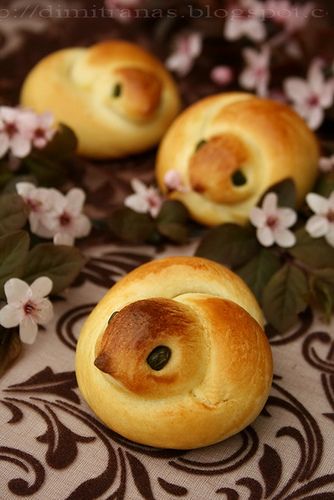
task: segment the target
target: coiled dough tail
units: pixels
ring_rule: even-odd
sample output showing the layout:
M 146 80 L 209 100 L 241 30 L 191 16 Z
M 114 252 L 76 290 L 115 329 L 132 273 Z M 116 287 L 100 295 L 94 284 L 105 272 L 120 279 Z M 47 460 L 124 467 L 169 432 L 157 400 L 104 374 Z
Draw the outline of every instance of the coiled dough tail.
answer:
M 145 264 L 128 274 L 109 291 L 86 320 L 79 337 L 76 356 L 76 371 L 79 387 L 86 400 L 98 417 L 113 430 L 131 440 L 144 444 L 163 448 L 188 449 L 213 444 L 238 432 L 255 419 L 266 402 L 272 381 L 272 360 L 270 347 L 262 327 L 263 317 L 254 297 L 241 279 L 232 272 L 216 263 L 198 257 L 171 257 Z M 148 362 L 152 351 L 162 347 L 169 349 L 170 357 L 166 364 L 153 369 Z
M 147 150 L 158 142 L 180 109 L 180 100 L 177 88 L 171 77 L 162 64 L 154 57 L 138 46 L 124 41 L 116 40 L 99 43 L 89 48 L 70 48 L 58 51 L 41 60 L 30 72 L 23 85 L 20 103 L 39 112 L 51 111 L 57 120 L 71 127 L 79 138 L 79 153 L 94 158 L 122 157 Z
M 250 94 L 237 92 L 220 94 L 203 99 L 187 109 L 176 119 L 167 132 L 160 146 L 156 166 L 156 175 L 161 190 L 172 198 L 182 201 L 187 207 L 195 220 L 208 225 L 214 225 L 226 222 L 245 223 L 251 209 L 270 186 L 286 178 L 293 178 L 296 184 L 299 204 L 314 184 L 318 169 L 319 149 L 315 135 L 310 131 L 304 121 L 288 106 L 268 99 L 262 99 Z M 183 190 L 168 192 L 165 181 L 165 175 L 170 169 L 178 172 L 183 185 Z

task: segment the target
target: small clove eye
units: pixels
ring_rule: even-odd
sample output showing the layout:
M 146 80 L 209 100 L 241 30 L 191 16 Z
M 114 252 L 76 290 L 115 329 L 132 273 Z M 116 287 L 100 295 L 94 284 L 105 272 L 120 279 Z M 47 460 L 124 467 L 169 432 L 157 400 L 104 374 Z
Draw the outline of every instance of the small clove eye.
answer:
M 116 83 L 112 90 L 112 97 L 117 98 L 121 96 L 122 90 L 122 85 L 120 83 Z
M 110 317 L 108 321 L 108 324 L 110 324 L 110 323 L 113 319 L 118 313 L 120 311 L 115 311 Z
M 247 183 L 247 179 L 243 172 L 240 170 L 238 170 L 234 172 L 232 176 L 232 181 L 233 185 L 238 186 L 242 186 L 246 184 Z
M 208 142 L 204 139 L 200 140 L 196 145 L 195 148 L 195 152 L 197 152 L 203 145 L 207 143 Z
M 148 364 L 153 370 L 158 371 L 159 371 L 165 367 L 169 360 L 171 356 L 171 350 L 170 348 L 166 346 L 160 345 L 151 351 L 146 360 Z

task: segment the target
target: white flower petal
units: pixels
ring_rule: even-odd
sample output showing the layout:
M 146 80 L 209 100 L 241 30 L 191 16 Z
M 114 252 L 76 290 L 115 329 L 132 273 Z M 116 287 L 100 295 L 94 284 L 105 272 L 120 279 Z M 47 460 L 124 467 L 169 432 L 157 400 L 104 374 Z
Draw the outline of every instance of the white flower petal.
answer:
M 45 299 L 42 299 L 38 304 L 38 316 L 37 320 L 38 324 L 45 325 L 49 323 L 52 320 L 53 316 L 53 308 L 52 304 L 49 300 Z
M 69 234 L 63 233 L 57 233 L 54 235 L 53 242 L 55 245 L 59 245 L 72 246 L 74 245 L 74 237 Z
M 308 193 L 306 197 L 306 201 L 308 205 L 313 211 L 314 213 L 319 214 L 327 214 L 329 207 L 329 203 L 328 199 L 318 194 L 314 193 Z
M 319 128 L 323 121 L 324 117 L 324 113 L 323 109 L 319 106 L 317 107 L 313 107 L 309 112 L 307 116 L 305 117 L 309 126 L 311 130 L 315 130 Z
M 28 284 L 22 280 L 17 278 L 11 278 L 4 284 L 4 289 L 8 304 L 24 301 L 26 298 L 30 298 L 31 294 L 30 288 Z
M 16 188 L 17 192 L 21 197 L 26 198 L 30 197 L 34 191 L 36 191 L 37 190 L 35 185 L 31 183 L 27 182 L 19 182 L 16 184 Z
M 22 135 L 17 134 L 10 140 L 11 150 L 14 156 L 21 158 L 25 157 L 30 153 L 31 149 L 31 144 L 30 140 Z
M 49 295 L 50 294 L 53 287 L 53 283 L 51 279 L 47 277 L 43 276 L 36 279 L 30 286 L 33 294 L 33 299 L 37 299 L 45 297 Z
M 330 226 L 329 230 L 325 236 L 325 238 L 329 245 L 332 245 L 330 246 L 334 247 L 334 226 L 333 222 Z
M 19 112 L 20 111 L 16 108 L 12 108 L 8 106 L 1 106 L 0 111 L 0 117 L 5 121 L 10 123 L 15 122 L 18 116 Z
M 146 185 L 138 179 L 137 178 L 133 178 L 131 181 L 131 187 L 135 194 L 145 195 L 147 190 Z
M 21 309 L 12 305 L 5 305 L 0 311 L 0 324 L 5 328 L 12 328 L 20 324 L 21 321 L 23 317 L 23 313 Z
M 78 188 L 73 188 L 68 192 L 66 196 L 67 204 L 67 208 L 71 213 L 76 215 L 80 213 L 84 204 L 85 200 L 85 194 L 83 190 Z
M 263 201 L 262 208 L 267 215 L 276 214 L 277 210 L 278 197 L 276 193 L 273 192 L 269 192 L 265 197 Z
M 144 198 L 142 194 L 135 194 L 128 196 L 124 201 L 125 206 L 126 206 L 140 213 L 147 213 L 149 206 L 147 200 Z
M 266 224 L 267 219 L 266 215 L 263 210 L 258 207 L 253 207 L 250 213 L 250 220 L 251 222 L 255 227 L 260 228 L 264 227 Z
M 32 316 L 27 316 L 21 321 L 20 326 L 19 333 L 21 341 L 28 344 L 33 344 L 36 338 L 38 330 L 38 327 L 36 323 L 31 317 Z
M 75 238 L 80 238 L 85 237 L 90 233 L 92 225 L 89 219 L 86 215 L 82 214 L 81 214 L 75 218 L 73 222 L 73 227 L 72 231 Z
M 327 218 L 320 215 L 313 215 L 307 222 L 305 228 L 308 233 L 314 238 L 318 238 L 326 235 L 329 229 L 329 222 Z
M 294 234 L 290 231 L 287 229 L 281 229 L 279 230 L 274 231 L 274 237 L 276 242 L 280 247 L 284 248 L 288 248 L 294 246 L 296 242 L 296 238 Z
M 265 227 L 257 229 L 257 238 L 258 240 L 263 246 L 268 247 L 272 246 L 275 242 L 273 232 L 268 226 L 265 226 Z
M 296 212 L 292 209 L 288 208 L 278 208 L 278 215 L 280 222 L 281 225 L 286 228 L 293 226 L 297 221 L 298 217 Z
M 285 80 L 284 83 L 284 90 L 287 96 L 294 102 L 304 102 L 309 97 L 310 91 L 308 85 L 306 81 L 299 78 L 292 77 Z

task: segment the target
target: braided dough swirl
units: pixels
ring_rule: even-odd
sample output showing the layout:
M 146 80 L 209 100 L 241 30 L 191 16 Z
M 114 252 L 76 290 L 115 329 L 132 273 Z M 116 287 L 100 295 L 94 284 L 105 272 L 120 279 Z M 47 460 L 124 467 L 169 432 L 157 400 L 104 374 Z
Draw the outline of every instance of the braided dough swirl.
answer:
M 270 389 L 272 377 L 272 360 L 270 347 L 262 328 L 263 318 L 255 299 L 244 283 L 232 272 L 216 263 L 198 257 L 171 257 L 145 264 L 130 273 L 113 287 L 98 304 L 84 324 L 77 347 L 76 370 L 79 387 L 89 405 L 104 423 L 123 436 L 137 442 L 158 447 L 182 449 L 199 447 L 215 443 L 238 432 L 255 419 L 265 404 Z M 171 355 L 166 365 L 157 371 L 146 362 L 151 352 L 159 346 L 169 347 Z
M 168 189 L 165 183 L 165 175 L 170 170 L 176 170 L 185 189 L 169 193 L 170 198 L 181 200 L 188 208 L 193 218 L 206 225 L 214 225 L 226 222 L 245 223 L 248 217 L 250 210 L 270 186 L 286 178 L 293 178 L 296 184 L 299 204 L 313 185 L 317 174 L 319 155 L 319 149 L 315 135 L 310 131 L 303 120 L 289 106 L 266 99 L 262 99 L 250 94 L 236 92 L 215 95 L 201 100 L 184 111 L 174 122 L 164 137 L 159 149 L 156 167 L 157 180 L 162 191 L 167 194 Z
M 79 153 L 94 158 L 120 157 L 144 151 L 157 143 L 180 109 L 180 99 L 175 83 L 160 61 L 138 46 L 124 41 L 116 40 L 99 43 L 89 48 L 70 48 L 58 51 L 41 60 L 31 71 L 24 83 L 21 96 L 22 104 L 39 112 L 52 111 L 58 121 L 70 126 L 77 134 L 79 141 Z

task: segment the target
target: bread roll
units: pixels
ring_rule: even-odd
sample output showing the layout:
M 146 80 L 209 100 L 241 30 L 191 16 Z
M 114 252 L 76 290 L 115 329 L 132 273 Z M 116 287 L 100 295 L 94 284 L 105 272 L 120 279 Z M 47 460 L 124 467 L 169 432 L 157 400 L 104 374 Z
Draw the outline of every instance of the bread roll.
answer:
M 163 193 L 168 193 L 164 177 L 168 171 L 173 169 L 177 171 L 183 185 L 183 190 L 169 192 L 170 197 L 181 201 L 187 206 L 193 218 L 203 224 L 214 225 L 226 222 L 246 223 L 251 209 L 270 186 L 288 177 L 293 178 L 296 184 L 299 204 L 313 185 L 317 174 L 319 152 L 316 137 L 308 128 L 303 120 L 290 108 L 283 104 L 244 93 L 225 93 L 203 99 L 187 109 L 175 120 L 162 141 L 159 149 L 156 167 L 157 180 Z
M 157 447 L 180 449 L 198 448 L 218 442 L 240 431 L 256 418 L 266 402 L 272 381 L 272 360 L 270 346 L 262 328 L 263 317 L 255 299 L 242 280 L 229 270 L 211 261 L 196 257 L 170 257 L 146 264 L 129 273 L 106 294 L 87 319 L 80 334 L 76 356 L 76 371 L 79 387 L 88 404 L 105 424 L 121 435 L 136 442 Z
M 57 121 L 64 123 L 74 130 L 79 140 L 79 153 L 94 158 L 121 157 L 146 150 L 157 143 L 179 111 L 180 103 L 178 91 L 171 77 L 159 61 L 138 46 L 124 41 L 115 40 L 97 44 L 89 48 L 71 48 L 58 51 L 41 60 L 32 70 L 25 81 L 22 89 L 21 102 L 24 106 L 32 108 L 37 112 L 51 111 L 55 116 Z

